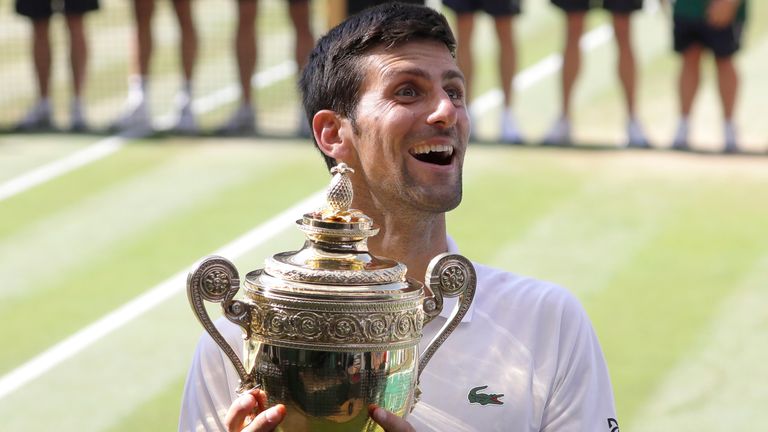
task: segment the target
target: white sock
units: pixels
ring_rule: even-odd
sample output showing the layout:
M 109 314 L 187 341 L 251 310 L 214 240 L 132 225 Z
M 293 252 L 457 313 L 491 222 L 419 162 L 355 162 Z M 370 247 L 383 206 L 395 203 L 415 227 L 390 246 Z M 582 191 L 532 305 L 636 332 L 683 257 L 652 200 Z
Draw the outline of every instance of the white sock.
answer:
M 143 103 L 146 97 L 148 84 L 147 81 L 148 81 L 146 77 L 142 75 L 133 75 L 129 77 L 128 100 L 136 104 Z
M 50 111 L 51 107 L 50 97 L 44 97 L 39 99 L 37 105 L 39 109 L 44 110 Z
M 70 109 L 71 116 L 74 118 L 82 118 L 83 114 L 83 111 L 81 98 L 77 97 L 74 97 L 71 102 Z
M 736 145 L 736 129 L 735 125 L 732 120 L 725 120 L 724 125 L 724 132 L 726 143 L 732 145 Z

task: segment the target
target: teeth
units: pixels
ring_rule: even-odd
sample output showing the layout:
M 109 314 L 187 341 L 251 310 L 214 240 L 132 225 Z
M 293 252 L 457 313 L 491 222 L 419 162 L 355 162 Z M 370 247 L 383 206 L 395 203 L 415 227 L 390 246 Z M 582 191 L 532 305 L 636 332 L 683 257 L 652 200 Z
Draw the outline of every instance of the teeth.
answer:
M 446 152 L 451 156 L 453 152 L 453 147 L 445 144 L 440 145 L 419 145 L 411 149 L 410 152 L 413 154 L 424 154 L 432 152 Z

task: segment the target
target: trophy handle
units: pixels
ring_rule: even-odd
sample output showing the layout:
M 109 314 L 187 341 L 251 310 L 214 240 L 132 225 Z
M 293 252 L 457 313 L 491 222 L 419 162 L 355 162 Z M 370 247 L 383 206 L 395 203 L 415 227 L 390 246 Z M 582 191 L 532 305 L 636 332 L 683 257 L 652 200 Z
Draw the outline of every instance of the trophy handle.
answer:
M 468 310 L 474 297 L 476 285 L 476 274 L 472 263 L 466 258 L 457 254 L 444 253 L 432 258 L 425 274 L 425 285 L 433 293 L 434 297 L 427 296 L 424 301 L 425 311 L 425 323 L 430 321 L 442 311 L 442 297 L 459 297 L 459 301 L 448 320 L 429 344 L 420 358 L 418 376 L 420 375 L 433 355 L 458 325 Z
M 244 338 L 250 338 L 251 309 L 247 303 L 233 299 L 239 289 L 240 283 L 238 271 L 232 262 L 221 256 L 208 256 L 199 262 L 189 274 L 187 281 L 187 293 L 190 304 L 196 316 L 206 331 L 230 360 L 240 377 L 239 393 L 256 387 L 255 379 L 245 369 L 240 359 L 215 326 L 211 320 L 204 305 L 204 300 L 221 304 L 223 312 L 226 318 L 243 328 L 245 332 Z

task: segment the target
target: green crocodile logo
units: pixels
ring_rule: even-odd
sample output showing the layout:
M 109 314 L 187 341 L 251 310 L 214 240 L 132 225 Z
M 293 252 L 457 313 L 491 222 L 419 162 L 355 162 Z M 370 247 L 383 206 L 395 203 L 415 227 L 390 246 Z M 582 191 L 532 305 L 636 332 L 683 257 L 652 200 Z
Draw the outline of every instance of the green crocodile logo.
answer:
M 470 403 L 476 403 L 480 404 L 484 406 L 489 404 L 496 405 L 503 405 L 503 402 L 498 399 L 504 396 L 504 394 L 490 394 L 478 393 L 478 392 L 487 388 L 489 386 L 485 385 L 486 386 L 481 386 L 471 389 L 468 395 L 468 399 Z

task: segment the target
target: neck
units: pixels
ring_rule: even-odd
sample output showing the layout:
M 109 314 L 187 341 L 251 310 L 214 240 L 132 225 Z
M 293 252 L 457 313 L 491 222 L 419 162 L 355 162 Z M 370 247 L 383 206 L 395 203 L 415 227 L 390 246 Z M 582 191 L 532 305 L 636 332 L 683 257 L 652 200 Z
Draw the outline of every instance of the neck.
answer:
M 444 213 L 436 213 L 405 214 L 399 210 L 387 211 L 376 207 L 353 205 L 373 219 L 380 228 L 378 235 L 368 239 L 368 246 L 371 254 L 394 259 L 405 264 L 408 269 L 408 276 L 422 282 L 429 262 L 434 256 L 448 251 L 445 217 Z

